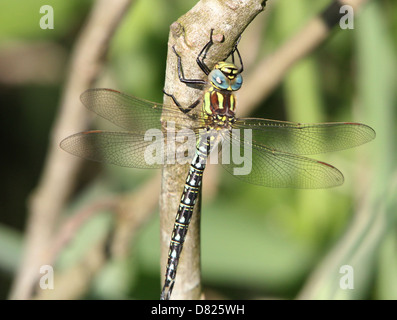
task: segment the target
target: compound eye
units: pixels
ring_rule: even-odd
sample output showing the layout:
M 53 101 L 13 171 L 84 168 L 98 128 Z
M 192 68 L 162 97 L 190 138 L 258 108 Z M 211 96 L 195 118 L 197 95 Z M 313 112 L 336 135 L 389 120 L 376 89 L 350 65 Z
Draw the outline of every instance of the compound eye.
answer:
M 227 89 L 228 87 L 227 79 L 226 78 L 224 74 L 219 70 L 213 70 L 210 75 L 211 83 L 212 81 L 213 85 L 221 89 Z
M 233 91 L 235 91 L 241 88 L 243 81 L 242 77 L 239 73 L 234 80 L 232 82 L 231 87 Z

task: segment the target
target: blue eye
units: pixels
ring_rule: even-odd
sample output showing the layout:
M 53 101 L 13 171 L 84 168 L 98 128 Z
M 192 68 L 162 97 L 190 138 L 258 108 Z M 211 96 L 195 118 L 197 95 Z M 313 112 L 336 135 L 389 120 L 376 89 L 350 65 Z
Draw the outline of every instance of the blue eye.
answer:
M 234 80 L 232 82 L 231 87 L 233 91 L 235 91 L 241 88 L 243 81 L 242 77 L 239 73 Z
M 221 89 L 227 89 L 229 85 L 228 86 L 228 82 L 224 74 L 219 70 L 213 70 L 210 74 L 210 80 L 214 86 L 215 86 Z

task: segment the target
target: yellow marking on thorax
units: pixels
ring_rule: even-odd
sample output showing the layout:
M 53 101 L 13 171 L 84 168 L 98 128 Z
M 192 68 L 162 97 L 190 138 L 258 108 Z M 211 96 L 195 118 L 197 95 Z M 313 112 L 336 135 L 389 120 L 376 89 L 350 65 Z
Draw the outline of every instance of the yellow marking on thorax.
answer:
M 212 113 L 210 106 L 210 97 L 211 93 L 210 90 L 206 92 L 204 96 L 204 100 L 203 107 L 204 113 L 209 115 L 210 114 Z
M 224 108 L 223 106 L 224 98 L 222 94 L 217 92 L 216 92 L 218 99 L 219 109 L 223 109 Z
M 234 112 L 235 110 L 235 98 L 233 94 L 231 94 L 230 97 L 230 110 Z

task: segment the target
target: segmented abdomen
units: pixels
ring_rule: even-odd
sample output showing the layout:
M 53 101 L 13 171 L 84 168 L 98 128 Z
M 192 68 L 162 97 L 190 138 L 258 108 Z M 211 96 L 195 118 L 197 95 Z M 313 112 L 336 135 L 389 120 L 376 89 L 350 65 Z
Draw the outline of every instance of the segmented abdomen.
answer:
M 190 166 L 189 173 L 187 177 L 180 203 L 176 217 L 173 231 L 171 237 L 170 246 L 168 256 L 167 268 L 165 278 L 165 282 L 160 299 L 169 299 L 174 283 L 178 264 L 183 245 L 185 240 L 189 224 L 193 213 L 193 209 L 197 199 L 201 186 L 202 178 L 209 152 L 209 144 L 207 139 L 201 139 L 197 146 L 195 155 Z

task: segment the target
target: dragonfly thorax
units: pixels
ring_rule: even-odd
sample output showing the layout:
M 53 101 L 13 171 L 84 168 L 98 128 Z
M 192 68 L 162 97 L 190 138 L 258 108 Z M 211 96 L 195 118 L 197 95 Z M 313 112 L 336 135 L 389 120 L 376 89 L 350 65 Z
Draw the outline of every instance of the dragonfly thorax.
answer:
M 208 126 L 216 129 L 228 127 L 235 121 L 235 116 L 236 100 L 234 94 L 230 91 L 224 91 L 215 90 L 212 86 L 204 93 L 203 110 L 203 116 Z

